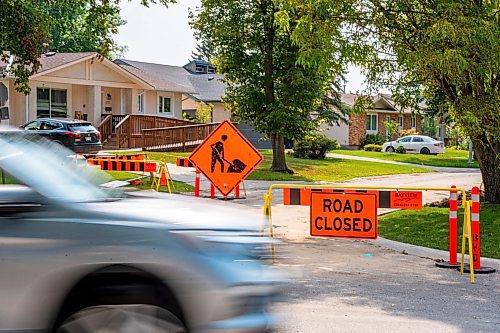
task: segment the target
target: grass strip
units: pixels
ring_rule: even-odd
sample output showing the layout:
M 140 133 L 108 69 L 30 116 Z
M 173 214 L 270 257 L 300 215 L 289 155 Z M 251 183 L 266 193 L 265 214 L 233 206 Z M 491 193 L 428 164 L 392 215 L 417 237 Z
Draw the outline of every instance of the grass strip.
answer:
M 366 157 L 399 162 L 410 163 L 418 165 L 445 167 L 479 168 L 478 162 L 474 160 L 472 164 L 468 164 L 468 151 L 448 149 L 444 154 L 433 155 L 413 154 L 404 154 L 380 152 L 375 152 L 360 150 L 340 150 L 330 151 L 333 153 L 352 156 Z
M 421 211 L 398 211 L 383 216 L 379 218 L 379 234 L 385 238 L 405 243 L 448 251 L 449 215 L 449 208 L 424 207 Z M 500 258 L 500 205 L 496 204 L 486 204 L 481 204 L 480 224 L 481 232 L 481 257 Z M 461 251 L 461 244 L 463 217 L 463 212 L 459 207 L 459 224 L 458 251 Z

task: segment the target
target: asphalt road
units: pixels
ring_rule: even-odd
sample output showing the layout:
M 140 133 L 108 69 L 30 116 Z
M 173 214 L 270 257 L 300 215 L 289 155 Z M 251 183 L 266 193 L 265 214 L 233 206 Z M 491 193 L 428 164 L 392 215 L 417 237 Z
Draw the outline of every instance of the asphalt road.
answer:
M 281 317 L 276 332 L 500 332 L 500 274 L 476 275 L 476 283 L 471 286 L 468 275 L 460 275 L 458 271 L 436 268 L 434 259 L 446 259 L 446 252 L 425 249 L 398 243 L 337 239 L 325 239 L 309 237 L 308 207 L 282 205 L 282 191 L 277 190 L 274 194 L 273 209 L 273 229 L 275 236 L 285 241 L 278 249 L 278 257 L 276 265 L 285 269 L 290 273 L 290 285 L 286 292 L 286 301 L 278 304 L 272 309 Z M 442 170 L 448 172 L 408 175 L 400 175 L 355 179 L 342 184 L 374 186 L 394 186 L 447 187 L 454 185 L 467 189 L 481 184 L 481 177 L 477 170 Z M 272 182 L 254 181 L 245 181 L 247 199 L 229 201 L 228 205 L 239 204 L 261 210 L 263 202 L 262 196 Z M 424 203 L 448 197 L 449 193 L 428 191 L 423 194 Z M 185 169 L 180 172 L 172 172 L 175 179 L 194 183 L 194 174 Z M 500 269 L 500 260 L 482 260 L 483 264 Z M 202 182 L 203 194 L 208 195 L 208 183 Z

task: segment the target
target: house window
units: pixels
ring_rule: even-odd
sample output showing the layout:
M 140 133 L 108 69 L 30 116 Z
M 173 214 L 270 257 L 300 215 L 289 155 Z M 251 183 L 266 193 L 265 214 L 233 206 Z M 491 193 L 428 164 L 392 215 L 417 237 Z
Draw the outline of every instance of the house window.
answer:
M 215 73 L 215 69 L 211 67 L 208 68 L 208 73 L 210 74 L 214 74 Z
M 144 113 L 144 93 L 140 93 L 138 96 L 138 113 Z
M 375 114 L 368 114 L 367 117 L 367 132 L 377 132 L 378 118 L 379 117 Z
M 399 115 L 398 122 L 399 120 L 399 128 L 400 130 L 403 129 L 404 123 L 403 119 L 403 115 Z
M 171 98 L 162 96 L 159 96 L 158 101 L 158 113 L 163 114 L 167 113 L 171 113 Z
M 388 139 L 390 138 L 390 134 L 391 134 L 388 126 L 386 126 L 386 138 Z M 391 121 L 391 119 L 390 115 L 386 115 L 386 122 L 388 125 Z
M 67 90 L 63 89 L 43 88 L 37 88 L 37 117 L 59 117 L 66 118 L 68 110 L 67 101 Z
M 414 129 L 416 128 L 416 116 L 413 115 L 411 118 L 411 128 Z
M 196 72 L 199 73 L 204 73 L 204 68 L 199 66 L 196 67 Z

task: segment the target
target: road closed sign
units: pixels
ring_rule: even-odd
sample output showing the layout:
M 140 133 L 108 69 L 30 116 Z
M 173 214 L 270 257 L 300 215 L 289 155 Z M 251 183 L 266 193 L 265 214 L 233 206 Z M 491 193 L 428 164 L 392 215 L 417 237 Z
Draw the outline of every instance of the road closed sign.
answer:
M 377 238 L 378 227 L 377 222 L 377 195 L 372 193 L 335 193 L 311 192 L 310 221 L 311 236 L 335 237 L 356 238 L 373 239 Z

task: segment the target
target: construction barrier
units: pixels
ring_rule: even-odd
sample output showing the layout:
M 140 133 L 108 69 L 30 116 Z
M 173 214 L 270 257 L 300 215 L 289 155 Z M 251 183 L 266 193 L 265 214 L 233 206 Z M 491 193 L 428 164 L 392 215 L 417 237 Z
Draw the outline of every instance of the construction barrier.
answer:
M 156 172 L 157 168 L 157 163 L 143 160 L 125 160 L 108 157 L 102 158 L 90 158 L 86 160 L 89 165 L 100 166 L 102 170 L 111 171 L 119 171 L 142 172 Z
M 193 167 L 194 169 L 195 165 L 187 158 L 177 158 L 177 162 L 176 165 L 182 167 Z
M 283 188 L 283 205 L 295 205 L 310 206 L 311 200 L 311 192 L 334 193 L 361 193 L 376 194 L 378 199 L 378 208 L 388 208 L 412 210 L 422 209 L 422 199 L 421 192 L 393 191 L 379 191 L 357 190 L 331 189 L 323 188 L 319 189 L 301 188 Z
M 87 162 L 89 165 L 98 166 L 103 170 L 108 171 L 118 171 L 137 172 L 150 173 L 151 183 L 151 188 L 159 192 L 160 186 L 167 186 L 169 193 L 175 190 L 174 184 L 166 163 L 159 163 L 151 161 L 146 161 L 146 154 L 132 154 L 130 155 L 114 155 L 100 156 L 98 155 L 94 157 L 88 155 Z M 137 183 L 137 180 L 133 180 Z
M 472 202 L 466 200 L 466 194 L 465 190 L 454 187 L 450 188 L 434 188 L 430 187 L 426 188 L 415 187 L 355 186 L 315 185 L 281 184 L 274 184 L 269 187 L 268 193 L 264 194 L 264 214 L 265 218 L 263 227 L 263 231 L 269 227 L 269 235 L 273 238 L 272 212 L 271 212 L 274 189 L 284 189 L 284 204 L 306 205 L 307 202 L 311 203 L 312 192 L 337 193 L 363 193 L 377 192 L 379 193 L 377 201 L 380 206 L 377 208 L 395 208 L 395 206 L 405 205 L 397 202 L 399 197 L 398 194 L 404 194 L 399 202 L 411 202 L 409 209 L 415 209 L 419 197 L 421 202 L 421 192 L 419 195 L 414 192 L 405 192 L 407 191 L 443 191 L 450 192 L 451 196 L 460 192 L 462 195 L 462 207 L 464 207 L 464 215 L 461 270 L 462 275 L 464 270 L 464 261 L 466 240 L 468 240 L 469 264 L 470 270 L 470 282 L 473 284 L 475 280 L 474 273 L 479 264 L 480 251 L 478 254 L 480 244 L 479 231 L 479 200 L 477 200 L 477 207 L 474 211 L 476 223 L 475 231 L 471 231 L 471 212 Z M 456 242 L 457 234 L 456 229 L 450 231 L 450 262 L 456 261 Z M 455 211 L 450 214 L 450 226 L 457 221 L 456 210 L 458 209 L 457 205 L 452 207 Z M 475 236 L 476 238 L 476 252 L 473 252 L 473 242 Z M 474 254 L 477 254 L 476 263 L 474 267 L 473 260 Z M 273 245 L 272 251 L 273 259 L 275 252 Z M 408 209 L 403 207 L 396 207 L 400 209 Z M 411 194 L 415 199 L 407 196 Z M 452 250 L 453 243 L 455 246 L 454 250 Z M 389 203 L 386 202 L 389 196 Z M 382 201 L 381 197 L 386 198 Z M 305 198 L 309 195 L 309 199 Z

